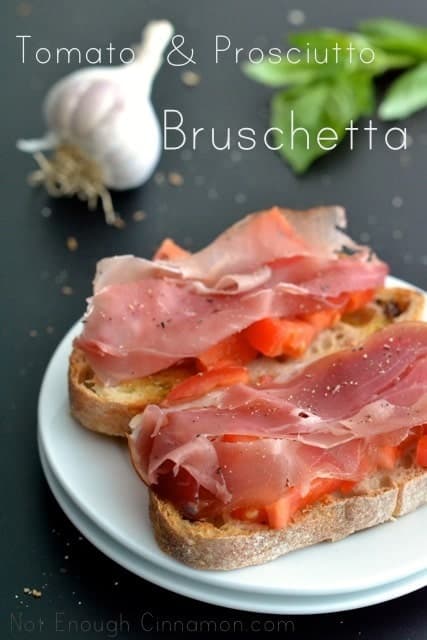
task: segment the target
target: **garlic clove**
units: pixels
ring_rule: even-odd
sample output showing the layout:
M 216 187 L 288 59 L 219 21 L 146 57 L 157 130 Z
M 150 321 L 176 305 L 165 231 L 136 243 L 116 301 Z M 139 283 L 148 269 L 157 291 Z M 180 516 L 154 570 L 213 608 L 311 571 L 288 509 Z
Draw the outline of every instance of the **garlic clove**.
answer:
M 92 86 L 92 85 L 102 81 L 113 83 L 120 88 L 120 83 L 115 79 L 118 74 L 116 72 L 122 69 L 122 67 L 112 67 L 114 68 L 99 67 L 74 71 L 57 82 L 48 92 L 43 103 L 43 111 L 48 130 L 53 130 L 59 133 L 63 136 L 68 136 L 71 134 L 70 127 L 76 109 L 80 107 L 80 103 Z M 92 111 L 97 111 L 98 106 L 95 102 L 92 106 Z M 97 108 L 93 108 L 95 104 Z
M 104 119 L 108 119 L 111 114 L 117 109 L 121 108 L 123 101 L 120 95 L 120 87 L 115 83 L 108 80 L 97 80 L 91 83 L 80 99 L 78 109 L 75 109 L 70 118 L 68 127 L 70 136 L 77 139 L 84 138 L 97 128 Z M 96 103 L 96 110 L 92 107 Z
M 174 32 L 174 28 L 170 22 L 165 20 L 151 21 L 144 29 L 142 33 L 142 44 L 138 46 L 135 62 L 129 68 L 136 65 L 144 69 L 145 79 L 145 92 L 148 97 L 151 91 L 153 81 L 161 66 L 163 61 L 163 53 L 165 48 L 172 37 Z
M 47 148 L 55 148 L 56 152 L 51 161 L 40 154 L 35 156 L 40 168 L 32 177 L 33 184 L 44 184 L 51 195 L 76 195 L 87 200 L 90 207 L 95 206 L 98 195 L 102 200 L 108 223 L 115 218 L 107 188 L 122 190 L 137 187 L 150 177 L 160 157 L 162 147 L 160 126 L 150 100 L 150 92 L 154 78 L 162 63 L 164 50 L 173 33 L 173 26 L 168 21 L 155 21 L 148 24 L 143 33 L 143 43 L 139 46 L 134 63 L 117 67 L 99 67 L 75 71 L 56 83 L 48 93 L 44 102 L 44 111 L 48 132 L 42 140 L 19 141 L 18 148 L 34 153 Z
M 126 112 L 126 118 L 119 117 L 105 125 L 105 129 L 113 132 L 111 138 L 115 142 L 111 144 L 105 154 L 97 156 L 97 161 L 102 170 L 105 177 L 105 181 L 112 189 L 121 190 L 135 188 L 147 180 L 152 174 L 160 158 L 162 141 L 160 127 L 152 105 L 148 103 L 141 108 Z M 141 118 L 149 125 L 142 129 L 136 125 Z M 152 149 L 150 154 L 140 153 L 143 146 Z M 132 132 L 132 142 L 129 144 L 129 132 Z M 121 144 L 120 140 L 128 140 L 127 144 Z
M 70 74 L 55 84 L 49 91 L 43 103 L 43 111 L 48 130 L 59 132 L 62 137 L 68 137 L 68 131 L 70 119 L 82 96 L 86 92 L 92 81 L 90 75 L 96 74 L 86 74 L 85 71 L 76 71 Z M 94 69 L 89 71 L 96 71 Z
M 19 150 L 26 153 L 31 153 L 33 154 L 38 151 L 51 150 L 55 148 L 59 143 L 58 139 L 56 135 L 53 131 L 49 131 L 43 138 L 33 139 L 22 139 L 17 141 L 16 145 Z

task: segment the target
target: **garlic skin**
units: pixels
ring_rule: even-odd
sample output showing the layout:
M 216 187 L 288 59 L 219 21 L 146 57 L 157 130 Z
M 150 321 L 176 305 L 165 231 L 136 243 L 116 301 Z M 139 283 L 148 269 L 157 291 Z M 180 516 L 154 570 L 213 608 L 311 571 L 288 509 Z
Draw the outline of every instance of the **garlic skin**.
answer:
M 119 190 L 134 188 L 148 180 L 159 160 L 162 148 L 161 129 L 150 99 L 152 83 L 162 63 L 164 49 L 173 35 L 173 28 L 169 21 L 151 21 L 143 31 L 142 43 L 136 52 L 134 62 L 116 67 L 98 67 L 75 71 L 57 82 L 49 91 L 44 102 L 43 109 L 48 131 L 41 140 L 19 140 L 17 145 L 20 150 L 33 153 L 48 149 L 55 149 L 62 146 L 74 147 L 96 165 L 99 170 L 103 185 L 108 188 Z M 79 193 L 75 188 L 72 193 Z

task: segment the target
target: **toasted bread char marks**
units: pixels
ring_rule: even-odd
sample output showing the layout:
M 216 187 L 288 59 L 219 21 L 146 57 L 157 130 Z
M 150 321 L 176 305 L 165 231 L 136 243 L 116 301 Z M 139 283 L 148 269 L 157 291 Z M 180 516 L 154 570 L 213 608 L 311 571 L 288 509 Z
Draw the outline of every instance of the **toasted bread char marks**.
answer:
M 145 378 L 122 383 L 113 387 L 107 387 L 97 380 L 82 351 L 76 348 L 71 353 L 68 372 L 69 394 L 71 414 L 80 424 L 93 431 L 111 436 L 125 437 L 129 429 L 129 421 L 149 404 L 159 403 L 175 385 L 190 375 L 192 371 L 186 367 L 173 367 L 154 375 Z
M 129 430 L 129 421 L 149 404 L 160 403 L 174 385 L 193 373 L 188 367 L 174 367 L 150 376 L 113 386 L 105 386 L 95 376 L 82 351 L 75 348 L 70 357 L 68 377 L 71 413 L 82 425 L 91 430 L 108 435 L 125 437 Z M 424 304 L 424 297 L 422 293 L 409 289 L 397 288 L 379 290 L 374 302 L 364 308 L 345 317 L 336 326 L 321 333 L 301 359 L 282 362 L 270 361 L 269 365 L 282 370 L 288 368 L 290 372 L 317 358 L 356 344 L 374 332 L 393 322 L 422 319 Z M 250 369 L 254 376 L 262 372 L 265 365 L 265 358 L 254 362 Z
M 382 473 L 370 478 L 368 487 L 365 481 L 360 493 L 347 497 L 330 496 L 299 513 L 287 528 L 278 530 L 270 529 L 266 525 L 248 524 L 233 520 L 219 526 L 208 522 L 192 522 L 184 520 L 172 504 L 160 498 L 150 490 L 150 516 L 157 542 L 162 550 L 176 559 L 194 568 L 213 570 L 230 570 L 265 563 L 295 550 L 325 541 L 338 541 L 357 531 L 364 530 L 406 514 L 427 502 L 427 471 L 415 468 L 407 469 L 402 467 L 386 475 Z

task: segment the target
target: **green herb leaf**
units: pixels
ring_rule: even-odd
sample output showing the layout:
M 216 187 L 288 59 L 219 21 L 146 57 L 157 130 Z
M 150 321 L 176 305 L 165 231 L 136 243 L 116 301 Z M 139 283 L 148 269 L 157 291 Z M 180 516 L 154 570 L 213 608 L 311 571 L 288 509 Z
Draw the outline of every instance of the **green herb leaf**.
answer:
M 423 63 L 411 70 L 403 74 L 393 82 L 379 108 L 379 115 L 381 119 L 387 120 L 404 118 L 427 106 L 427 63 Z
M 375 53 L 375 60 L 371 65 L 371 71 L 374 76 L 378 76 L 388 71 L 395 69 L 403 69 L 412 66 L 416 61 L 414 57 L 409 55 L 384 51 L 377 47 L 373 46 Z
M 383 49 L 389 52 L 405 54 L 415 57 L 417 59 L 427 59 L 427 28 L 415 26 L 408 23 L 386 18 L 381 18 L 362 22 L 359 26 L 361 32 L 371 40 L 374 45 Z
M 414 63 L 414 58 L 408 55 L 392 53 L 384 51 L 373 43 L 370 39 L 360 34 L 352 32 L 342 32 L 330 29 L 293 33 L 289 38 L 292 45 L 303 50 L 309 49 L 312 57 L 315 61 L 316 66 L 322 68 L 322 61 L 327 58 L 329 67 L 335 67 L 336 73 L 345 72 L 345 73 L 362 72 L 370 74 L 374 76 L 379 75 L 391 69 L 408 67 Z M 371 62 L 371 54 L 369 50 L 373 51 L 375 55 Z
M 271 62 L 267 60 L 257 63 L 246 62 L 243 66 L 243 71 L 253 80 L 274 88 L 278 88 L 294 85 L 309 84 L 315 81 L 333 77 L 341 73 L 358 73 L 363 72 L 374 76 L 379 75 L 391 69 L 406 68 L 414 63 L 414 58 L 405 55 L 389 53 L 381 50 L 374 50 L 375 58 L 372 63 L 362 62 L 359 56 L 360 51 L 369 45 L 368 40 L 356 34 L 351 35 L 335 31 L 306 32 L 292 35 L 291 40 L 300 53 L 292 52 L 291 62 L 284 56 L 280 62 Z M 345 49 L 350 46 L 354 48 L 351 54 Z M 335 51 L 332 47 L 340 47 L 341 51 Z M 308 43 L 310 48 L 309 53 L 305 48 Z
M 300 49 L 304 50 L 308 48 L 322 52 L 326 49 L 329 49 L 331 53 L 336 53 L 332 51 L 333 47 L 338 46 L 340 50 L 337 55 L 345 57 L 346 49 L 352 44 L 356 52 L 370 46 L 369 40 L 364 36 L 356 33 L 339 31 L 334 29 L 319 29 L 317 30 L 305 31 L 294 33 L 289 35 L 289 41 L 291 45 Z
M 295 88 L 277 93 L 273 98 L 272 105 L 271 126 L 283 130 L 283 136 L 279 131 L 274 132 L 275 146 L 283 145 L 279 151 L 297 173 L 304 173 L 315 159 L 327 153 L 343 138 L 350 121 L 371 113 L 374 107 L 374 89 L 371 77 L 363 74 L 352 74 L 339 76 L 307 86 Z M 292 140 L 291 130 L 292 122 L 294 131 L 301 126 L 310 134 L 307 146 L 307 135 L 302 131 L 295 133 Z M 323 145 L 326 149 L 319 146 L 317 136 L 324 128 Z M 327 137 L 332 138 L 329 143 L 324 141 Z
M 291 47 L 279 63 L 265 61 L 259 64 L 246 64 L 243 69 L 248 76 L 271 87 L 283 89 L 272 99 L 271 120 L 276 147 L 297 173 L 303 173 L 315 159 L 333 149 L 344 136 L 351 121 L 372 113 L 374 106 L 374 78 L 392 69 L 402 69 L 413 66 L 427 59 L 427 29 L 390 19 L 377 19 L 361 23 L 361 32 L 343 32 L 332 29 L 323 29 L 294 33 L 289 38 Z M 380 118 L 387 119 L 404 117 L 423 107 L 427 107 L 427 62 L 407 72 L 392 85 L 380 108 Z M 304 131 L 299 135 L 291 135 L 292 124 L 294 129 L 306 129 L 310 141 L 307 149 L 307 137 Z M 282 88 L 288 86 L 293 87 L 286 91 Z M 289 61 L 288 54 L 293 56 Z
M 271 87 L 278 88 L 293 84 L 298 85 L 312 82 L 318 74 L 317 65 L 308 65 L 301 63 L 294 64 L 289 62 L 285 59 L 281 59 L 280 63 L 273 63 L 266 60 L 260 63 L 244 63 L 243 69 L 247 76 L 254 80 Z
M 297 85 L 311 83 L 316 80 L 333 77 L 341 72 L 346 71 L 347 67 L 345 55 L 336 56 L 332 48 L 338 41 L 346 46 L 350 40 L 346 34 L 330 30 L 318 30 L 320 31 L 304 32 L 290 36 L 290 41 L 293 46 L 289 51 L 290 61 L 285 54 L 279 63 L 265 61 L 261 63 L 246 63 L 243 67 L 244 71 L 253 79 L 272 87 L 281 87 L 289 85 Z M 357 70 L 358 65 L 354 65 L 353 70 Z M 310 49 L 307 56 L 307 44 Z

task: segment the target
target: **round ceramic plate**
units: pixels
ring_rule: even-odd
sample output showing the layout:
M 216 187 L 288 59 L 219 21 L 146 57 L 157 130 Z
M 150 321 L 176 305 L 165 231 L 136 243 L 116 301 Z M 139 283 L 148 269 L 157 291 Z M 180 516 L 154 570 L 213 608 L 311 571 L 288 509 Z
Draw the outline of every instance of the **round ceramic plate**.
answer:
M 269 594 L 260 594 L 215 586 L 176 574 L 146 560 L 119 543 L 85 515 L 66 492 L 50 467 L 43 449 L 43 443 L 39 441 L 40 456 L 45 475 L 52 492 L 66 514 L 73 523 L 86 537 L 95 546 L 106 555 L 133 573 L 153 583 L 180 594 L 208 603 L 230 608 L 260 613 L 281 614 L 310 614 L 335 612 L 359 608 L 393 599 L 423 587 L 427 582 L 427 571 L 421 572 L 402 580 L 390 583 L 382 587 L 351 593 L 332 594 L 324 596 L 300 596 Z
M 39 438 L 50 467 L 70 498 L 93 524 L 122 546 L 142 559 L 187 579 L 205 583 L 215 588 L 279 595 L 322 595 L 353 592 L 374 588 L 403 579 L 427 569 L 427 557 L 425 543 L 425 531 L 427 527 L 427 507 L 392 522 L 356 534 L 333 544 L 325 543 L 298 551 L 261 566 L 226 572 L 202 571 L 191 569 L 164 554 L 156 545 L 148 515 L 148 492 L 130 463 L 126 444 L 115 439 L 98 435 L 84 429 L 69 416 L 67 381 L 68 358 L 71 351 L 73 338 L 80 332 L 82 326 L 78 322 L 64 338 L 56 350 L 49 364 L 42 384 L 39 401 Z M 391 277 L 388 286 L 411 286 Z

